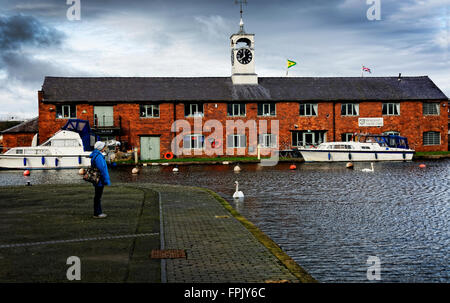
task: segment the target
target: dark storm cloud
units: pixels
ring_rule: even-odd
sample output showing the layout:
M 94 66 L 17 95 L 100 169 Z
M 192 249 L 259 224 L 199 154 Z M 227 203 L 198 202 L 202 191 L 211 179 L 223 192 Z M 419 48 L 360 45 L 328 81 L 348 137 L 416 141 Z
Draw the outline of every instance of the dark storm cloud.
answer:
M 65 36 L 63 33 L 51 27 L 45 25 L 33 16 L 17 15 L 15 16 L 0 16 L 0 69 L 7 74 L 9 80 L 15 79 L 20 81 L 33 83 L 42 81 L 43 75 L 50 71 L 55 72 L 56 68 L 51 63 L 44 60 L 34 59 L 33 54 L 33 50 L 40 49 L 47 49 L 51 51 L 61 46 Z
M 64 34 L 57 30 L 44 25 L 34 17 L 21 15 L 7 17 L 5 16 L 0 16 L 0 51 L 19 51 L 24 47 L 28 46 L 39 47 L 59 46 L 64 38 Z

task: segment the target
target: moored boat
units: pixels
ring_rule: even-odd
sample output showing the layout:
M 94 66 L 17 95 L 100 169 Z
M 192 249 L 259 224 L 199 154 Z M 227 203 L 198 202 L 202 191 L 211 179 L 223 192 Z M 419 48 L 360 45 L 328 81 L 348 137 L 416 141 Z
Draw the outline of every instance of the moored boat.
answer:
M 325 142 L 316 147 L 304 148 L 299 149 L 306 163 L 307 162 L 332 162 L 365 161 L 411 161 L 415 151 L 409 148 L 407 137 L 392 135 L 380 135 L 362 134 L 354 136 L 353 141 L 345 142 Z
M 71 119 L 53 136 L 41 145 L 37 146 L 21 147 L 15 147 L 0 155 L 0 168 L 5 169 L 48 169 L 77 168 L 86 167 L 90 165 L 90 160 L 89 156 L 92 150 L 91 141 L 95 142 L 96 138 L 90 131 L 88 121 Z

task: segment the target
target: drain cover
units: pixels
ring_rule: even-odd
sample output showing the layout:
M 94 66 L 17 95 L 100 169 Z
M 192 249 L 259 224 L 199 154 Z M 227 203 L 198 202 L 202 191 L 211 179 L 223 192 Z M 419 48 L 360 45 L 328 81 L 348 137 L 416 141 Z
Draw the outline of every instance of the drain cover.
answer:
M 186 258 L 186 254 L 185 250 L 179 249 L 158 250 L 156 250 L 156 249 L 151 251 L 151 256 L 149 256 L 153 259 L 169 259 L 182 258 Z

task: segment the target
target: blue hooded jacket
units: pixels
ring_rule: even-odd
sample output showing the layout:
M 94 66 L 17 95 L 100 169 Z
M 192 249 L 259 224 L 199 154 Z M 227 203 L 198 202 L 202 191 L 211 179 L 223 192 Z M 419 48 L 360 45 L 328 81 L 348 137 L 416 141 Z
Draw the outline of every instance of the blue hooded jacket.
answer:
M 100 181 L 98 184 L 93 186 L 102 186 L 109 185 L 111 184 L 107 166 L 106 161 L 103 155 L 99 150 L 95 149 L 90 155 L 91 161 L 91 165 L 92 167 L 96 167 L 100 170 L 101 176 Z

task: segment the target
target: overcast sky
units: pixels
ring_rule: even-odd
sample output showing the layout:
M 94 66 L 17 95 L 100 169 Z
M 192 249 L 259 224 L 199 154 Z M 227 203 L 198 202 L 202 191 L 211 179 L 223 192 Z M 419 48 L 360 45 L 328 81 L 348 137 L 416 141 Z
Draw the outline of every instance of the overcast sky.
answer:
M 0 0 L 0 117 L 12 114 L 30 118 L 38 114 L 37 92 L 41 87 L 45 76 L 231 76 L 229 36 L 239 30 L 239 6 L 232 0 L 81 0 L 81 21 L 68 21 L 66 14 L 70 7 L 65 0 Z M 244 9 L 245 32 L 255 33 L 255 53 L 256 71 L 259 76 L 285 76 L 287 58 L 299 63 L 288 71 L 290 76 L 361 76 L 361 65 L 372 68 L 372 73 L 364 76 L 397 76 L 400 72 L 405 76 L 418 76 L 427 75 L 450 97 L 450 0 L 381 0 L 381 20 L 369 21 L 366 12 L 371 6 L 364 0 L 285 0 L 249 0 Z

